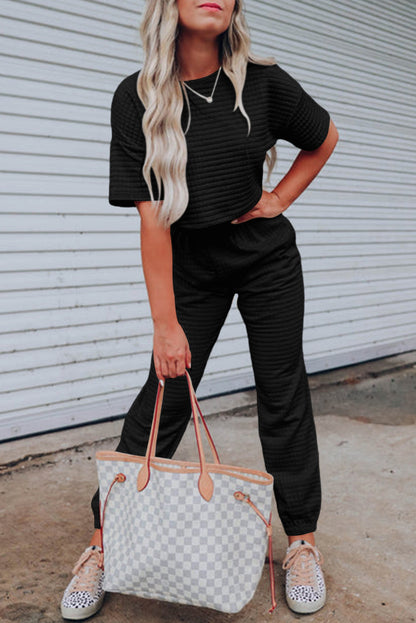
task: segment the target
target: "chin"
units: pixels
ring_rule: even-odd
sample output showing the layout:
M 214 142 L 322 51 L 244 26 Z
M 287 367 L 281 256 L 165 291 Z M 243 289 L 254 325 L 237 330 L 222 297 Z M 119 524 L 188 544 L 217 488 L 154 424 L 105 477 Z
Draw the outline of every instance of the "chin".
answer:
M 217 16 L 213 15 L 212 17 L 208 15 L 206 19 L 200 24 L 198 28 L 193 31 L 198 31 L 198 34 L 208 34 L 218 36 L 222 34 L 227 31 L 229 24 L 222 20 L 220 21 Z

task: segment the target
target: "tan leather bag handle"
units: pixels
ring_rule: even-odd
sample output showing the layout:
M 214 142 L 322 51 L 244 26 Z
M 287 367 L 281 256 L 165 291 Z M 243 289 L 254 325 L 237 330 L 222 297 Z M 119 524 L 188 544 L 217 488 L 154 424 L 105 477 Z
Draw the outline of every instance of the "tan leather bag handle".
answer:
M 216 464 L 220 464 L 219 457 L 213 441 L 197 400 L 190 375 L 185 371 L 189 392 L 190 398 L 200 465 L 200 475 L 198 483 L 198 487 L 201 495 L 207 502 L 211 499 L 213 492 L 213 481 L 207 469 L 202 443 L 201 433 L 199 425 L 199 417 L 202 423 Z M 150 478 L 150 466 L 151 460 L 155 458 L 156 446 L 164 392 L 164 385 L 159 381 L 152 424 L 146 454 L 146 460 L 139 472 L 137 480 L 137 487 L 138 491 L 144 490 L 148 483 Z

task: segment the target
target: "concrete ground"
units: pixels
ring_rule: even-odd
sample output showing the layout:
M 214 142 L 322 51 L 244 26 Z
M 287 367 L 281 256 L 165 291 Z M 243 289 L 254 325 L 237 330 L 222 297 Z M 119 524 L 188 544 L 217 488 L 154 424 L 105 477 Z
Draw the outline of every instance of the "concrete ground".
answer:
M 414 535 L 416 508 L 415 484 L 416 428 L 415 388 L 416 382 L 416 353 L 409 353 L 310 376 L 319 443 L 323 488 L 323 505 L 317 533 L 317 545 L 323 554 L 328 593 L 327 605 L 315 615 L 297 615 L 288 610 L 284 600 L 282 560 L 287 545 L 276 510 L 274 514 L 274 554 L 278 607 L 273 616 L 267 613 L 269 603 L 268 564 L 265 569 L 255 597 L 239 614 L 228 615 L 210 610 L 107 593 L 103 608 L 93 619 L 99 623 L 259 623 L 273 620 L 285 623 L 302 618 L 312 623 L 405 623 L 416 621 L 416 542 Z M 122 422 L 117 420 L 8 442 L 1 445 L 0 488 L 0 623 L 58 623 L 62 621 L 59 608 L 61 596 L 70 578 L 73 565 L 89 541 L 92 529 L 92 516 L 88 504 L 97 484 L 94 456 L 97 449 L 115 449 Z M 246 391 L 200 402 L 222 459 L 226 463 L 263 469 L 255 412 L 255 391 Z M 177 454 L 177 458 L 192 458 L 196 455 L 190 426 Z

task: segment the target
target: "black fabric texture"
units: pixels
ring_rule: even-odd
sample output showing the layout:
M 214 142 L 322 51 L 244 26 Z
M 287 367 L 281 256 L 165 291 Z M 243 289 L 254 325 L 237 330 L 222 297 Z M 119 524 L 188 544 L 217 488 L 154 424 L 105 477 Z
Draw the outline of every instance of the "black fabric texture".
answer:
M 185 213 L 174 223 L 174 227 L 203 228 L 230 221 L 250 210 L 260 199 L 263 188 L 263 165 L 267 151 L 279 140 L 286 140 L 298 148 L 310 151 L 319 147 L 325 139 L 329 130 L 330 115 L 292 76 L 278 65 L 264 66 L 249 62 L 243 93 L 243 103 L 251 122 L 251 129 L 249 135 L 247 121 L 238 108 L 234 112 L 235 94 L 231 81 L 222 70 L 214 94 L 214 101 L 210 104 L 187 89 L 191 111 L 191 124 L 186 137 L 188 154 L 187 177 L 189 200 Z M 151 197 L 142 173 L 146 150 L 145 138 L 142 129 L 142 119 L 145 109 L 137 93 L 136 86 L 139 70 L 122 80 L 114 92 L 111 107 L 112 137 L 110 147 L 109 204 L 122 207 L 135 207 L 135 201 L 149 201 Z M 202 95 L 210 95 L 217 76 L 217 72 L 186 83 Z M 181 125 L 185 131 L 188 119 L 188 109 L 184 102 Z M 158 198 L 158 190 L 152 175 L 154 197 Z
M 318 449 L 308 381 L 305 369 L 302 344 L 304 305 L 304 288 L 301 262 L 294 228 L 284 214 L 270 219 L 253 219 L 238 225 L 228 223 L 199 230 L 177 229 L 172 235 L 173 263 L 173 279 L 177 316 L 189 342 L 192 358 L 190 373 L 195 389 L 200 382 L 210 354 L 236 294 L 238 307 L 246 327 L 257 392 L 259 432 L 266 469 L 274 478 L 274 490 L 279 515 L 287 535 L 297 535 L 315 532 L 321 504 L 321 492 Z M 172 458 L 184 433 L 191 413 L 188 390 L 185 377 L 166 380 L 156 452 L 157 457 Z M 117 451 L 135 455 L 145 456 L 151 426 L 158 382 L 152 356 L 148 378 L 127 413 Z M 91 502 L 95 527 L 100 528 L 99 495 L 98 489 Z M 232 463 L 232 451 L 230 457 L 222 457 L 224 463 Z M 231 419 L 226 426 L 235 425 Z

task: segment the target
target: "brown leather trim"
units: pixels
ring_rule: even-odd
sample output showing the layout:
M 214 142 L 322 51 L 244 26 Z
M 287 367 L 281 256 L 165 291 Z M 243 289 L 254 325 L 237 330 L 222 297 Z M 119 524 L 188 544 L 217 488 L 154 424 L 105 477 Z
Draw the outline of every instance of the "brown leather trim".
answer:
M 143 465 L 138 473 L 137 480 L 137 487 L 138 491 L 142 491 L 147 485 L 149 481 L 150 477 L 150 472 L 149 468 L 150 464 L 146 458 L 146 461 L 144 465 Z
M 238 466 L 212 463 L 206 463 L 206 468 L 209 473 L 220 473 L 244 480 L 262 485 L 269 485 L 273 483 L 273 476 L 266 472 Z M 150 465 L 153 469 L 173 473 L 195 473 L 200 472 L 200 462 L 193 462 L 167 459 L 156 457 L 150 460 Z M 145 457 L 114 451 L 97 451 L 95 456 L 96 460 L 129 462 L 143 464 L 147 461 Z
M 199 421 L 200 416 L 210 447 L 212 451 L 215 463 L 220 464 L 218 455 L 215 446 L 204 419 L 196 397 L 191 378 L 187 370 L 185 371 L 190 397 L 196 440 L 200 462 L 200 471 L 201 475 L 198 484 L 199 489 L 202 497 L 208 501 L 212 497 L 213 489 L 213 482 L 207 471 L 205 455 L 202 443 Z M 147 485 L 151 476 L 150 469 L 152 459 L 155 458 L 156 446 L 163 400 L 164 388 L 164 383 L 160 380 L 158 387 L 150 434 L 146 451 L 145 462 L 138 474 L 137 481 L 137 487 L 138 491 L 142 491 Z
M 209 474 L 207 469 L 205 469 L 200 476 L 198 481 L 198 485 L 199 491 L 202 497 L 208 502 L 212 497 L 214 489 L 214 484 L 212 479 Z M 206 468 L 206 463 L 205 464 L 205 468 Z

